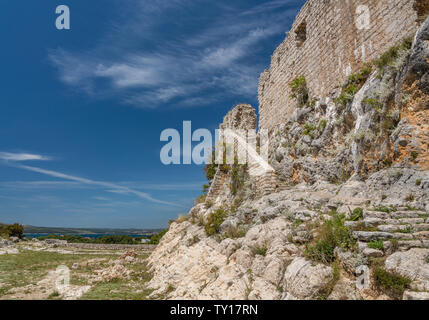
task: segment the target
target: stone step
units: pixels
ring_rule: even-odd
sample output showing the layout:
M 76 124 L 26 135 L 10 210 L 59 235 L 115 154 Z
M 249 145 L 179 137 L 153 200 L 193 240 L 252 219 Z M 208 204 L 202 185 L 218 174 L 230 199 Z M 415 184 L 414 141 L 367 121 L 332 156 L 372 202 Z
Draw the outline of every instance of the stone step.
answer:
M 429 240 L 398 240 L 396 244 L 395 245 L 395 251 L 399 250 L 400 251 L 404 251 L 408 250 L 412 248 L 429 248 Z M 358 241 L 358 247 L 361 252 L 368 248 L 368 242 Z M 392 242 L 390 241 L 384 241 L 383 244 L 384 250 L 388 250 L 392 248 Z
M 391 240 L 389 239 L 406 240 L 429 239 L 429 231 L 425 231 L 412 233 L 394 233 L 378 231 L 354 231 L 353 234 L 355 238 L 361 241 L 366 242 L 381 240 Z
M 366 219 L 370 218 L 389 219 L 411 218 L 428 218 L 429 214 L 423 211 L 401 211 L 386 213 L 387 212 L 369 211 L 365 211 L 364 214 L 364 218 Z
M 413 240 L 409 241 L 398 241 L 398 246 L 400 250 L 407 250 L 413 248 L 429 248 L 429 240 Z
M 396 225 L 392 225 L 387 224 L 383 225 L 380 225 L 376 228 L 380 231 L 385 232 L 405 232 L 410 231 L 409 233 L 425 231 L 429 231 L 429 224 L 416 224 Z
M 362 223 L 367 227 L 376 227 L 383 224 L 388 225 L 395 225 L 410 224 L 414 225 L 415 224 L 422 224 L 428 221 L 428 219 L 422 218 L 407 218 L 393 219 L 389 218 L 385 219 L 377 218 L 367 218 L 362 221 Z

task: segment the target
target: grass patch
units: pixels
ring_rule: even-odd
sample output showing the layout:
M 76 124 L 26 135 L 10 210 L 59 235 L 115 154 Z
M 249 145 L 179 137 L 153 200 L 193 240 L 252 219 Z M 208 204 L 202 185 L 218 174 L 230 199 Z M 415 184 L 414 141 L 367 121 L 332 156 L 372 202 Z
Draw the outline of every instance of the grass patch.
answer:
M 253 255 L 254 256 L 258 255 L 263 256 L 265 257 L 267 253 L 268 249 L 269 248 L 265 245 L 261 246 L 255 246 L 251 248 L 251 251 Z
M 379 206 L 374 208 L 374 211 L 379 212 L 388 213 L 395 212 L 398 210 L 394 209 L 396 208 L 383 206 Z
M 129 279 L 122 279 L 118 278 L 105 282 L 101 282 L 94 285 L 91 290 L 84 294 L 81 299 L 84 300 L 146 300 L 153 290 L 146 288 L 146 283 L 151 280 L 152 276 L 147 270 L 146 264 L 142 263 L 127 265 L 127 268 L 134 271 Z M 147 255 L 143 256 L 147 258 Z
M 236 239 L 245 237 L 247 233 L 248 229 L 243 227 L 238 226 L 236 227 L 231 226 L 231 227 L 228 228 L 224 234 L 224 236 L 225 238 Z
M 18 254 L 14 255 L 0 255 L 0 282 L 4 284 L 0 289 L 0 296 L 4 295 L 11 289 L 17 287 L 22 287 L 34 283 L 36 283 L 45 277 L 49 270 L 54 270 L 61 265 L 66 265 L 71 269 L 73 264 L 99 257 L 113 258 L 117 258 L 117 255 L 98 255 L 76 254 L 62 254 L 54 252 L 34 251 L 22 251 Z
M 350 213 L 350 217 L 349 221 L 356 221 L 363 220 L 363 209 L 361 208 L 356 208 Z
M 414 229 L 412 225 L 408 225 L 405 229 L 398 229 L 397 232 L 399 233 L 410 234 L 414 232 Z
M 314 126 L 308 123 L 307 122 L 304 126 L 304 128 L 303 135 L 307 135 L 311 137 L 313 137 L 313 133 L 315 129 Z
M 95 285 L 90 291 L 83 295 L 82 300 L 147 300 L 149 295 L 153 292 L 153 290 L 145 289 L 143 284 L 137 284 L 133 283 L 126 279 L 113 279 L 113 280 Z
M 393 272 L 390 272 L 379 266 L 376 266 L 373 272 L 373 276 L 377 289 L 384 292 L 388 295 L 395 299 L 402 299 L 403 294 L 406 289 L 408 289 L 411 283 L 411 279 L 405 277 Z
M 356 246 L 356 241 L 353 237 L 350 229 L 344 225 L 345 219 L 344 215 L 340 215 L 336 214 L 332 219 L 325 222 L 320 228 L 318 237 L 315 239 L 315 243 L 306 247 L 305 252 L 306 257 L 314 261 L 315 261 L 327 264 L 334 262 L 335 258 L 334 252 L 335 248 L 339 247 L 348 250 L 354 250 Z
M 48 300 L 55 300 L 59 299 L 60 295 L 58 291 L 55 291 L 48 296 Z
M 374 249 L 380 250 L 384 251 L 384 242 L 381 240 L 375 240 L 370 242 L 369 241 L 368 246 L 369 248 Z

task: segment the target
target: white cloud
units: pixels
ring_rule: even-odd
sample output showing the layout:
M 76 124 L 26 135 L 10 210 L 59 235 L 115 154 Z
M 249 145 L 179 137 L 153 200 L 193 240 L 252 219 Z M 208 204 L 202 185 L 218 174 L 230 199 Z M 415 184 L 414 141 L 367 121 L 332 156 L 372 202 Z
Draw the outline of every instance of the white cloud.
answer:
M 59 71 L 61 80 L 69 85 L 81 88 L 91 95 L 106 96 L 116 95 L 124 103 L 144 108 L 153 108 L 172 101 L 179 106 L 191 106 L 201 104 L 194 101 L 216 101 L 212 95 L 209 99 L 202 99 L 211 91 L 223 95 L 245 97 L 249 100 L 257 96 L 257 84 L 259 75 L 269 63 L 269 56 L 262 60 L 257 55 L 261 42 L 271 36 L 284 34 L 287 26 L 292 20 L 297 9 L 291 9 L 291 2 L 286 0 L 275 0 L 243 10 L 237 5 L 221 1 L 210 3 L 215 12 L 206 19 L 196 16 L 185 16 L 197 6 L 208 5 L 203 1 L 175 0 L 160 0 L 150 1 L 134 0 L 128 2 L 112 27 L 94 48 L 89 48 L 85 51 L 73 52 L 62 49 L 51 51 L 50 58 Z M 172 30 L 173 37 L 167 32 L 162 32 L 165 23 L 170 23 L 172 14 L 185 14 L 183 25 L 190 27 L 177 34 Z M 198 28 L 192 24 L 198 23 Z
M 152 202 L 176 207 L 182 207 L 176 204 L 156 199 L 151 196 L 147 193 L 132 189 L 128 187 L 113 183 L 102 181 L 97 181 L 80 177 L 70 175 L 55 171 L 47 170 L 40 168 L 31 166 L 21 165 L 15 165 L 15 167 L 26 170 L 46 175 L 53 177 L 76 182 L 92 186 L 100 186 L 109 189 L 106 191 L 113 192 L 123 194 L 131 194 L 135 195 L 140 198 L 145 199 Z
M 52 160 L 49 157 L 35 154 L 23 153 L 18 153 L 0 152 L 0 158 L 1 160 L 10 161 L 17 161 L 15 162 L 23 161 L 29 161 L 33 160 L 44 161 Z

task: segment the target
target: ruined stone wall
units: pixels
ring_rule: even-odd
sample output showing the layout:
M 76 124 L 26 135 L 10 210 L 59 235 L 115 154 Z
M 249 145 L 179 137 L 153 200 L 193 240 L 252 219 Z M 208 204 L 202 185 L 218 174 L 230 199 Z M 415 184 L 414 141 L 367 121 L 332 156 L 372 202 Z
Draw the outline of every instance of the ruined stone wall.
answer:
M 348 77 L 347 76 L 361 68 L 363 64 L 378 57 L 389 48 L 403 39 L 414 34 L 418 26 L 417 5 L 421 0 L 309 0 L 300 11 L 285 41 L 277 48 L 272 57 L 271 67 L 261 75 L 259 86 L 259 107 L 260 119 L 259 126 L 263 129 L 272 129 L 275 125 L 285 122 L 290 116 L 296 105 L 295 99 L 290 98 L 291 93 L 289 83 L 297 77 L 305 75 L 311 98 L 325 98 Z

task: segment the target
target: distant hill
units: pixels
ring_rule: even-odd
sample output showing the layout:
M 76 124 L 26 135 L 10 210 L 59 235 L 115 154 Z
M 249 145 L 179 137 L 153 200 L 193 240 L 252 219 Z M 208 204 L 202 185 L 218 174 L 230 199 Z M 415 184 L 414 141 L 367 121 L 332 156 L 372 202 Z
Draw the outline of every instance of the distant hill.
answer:
M 73 234 L 77 235 L 82 234 L 100 234 L 123 235 L 130 235 L 134 234 L 143 235 L 149 235 L 158 233 L 163 229 L 121 229 L 99 228 L 74 228 L 52 227 L 41 227 L 28 225 L 24 225 L 24 234 L 58 234 L 69 235 Z

